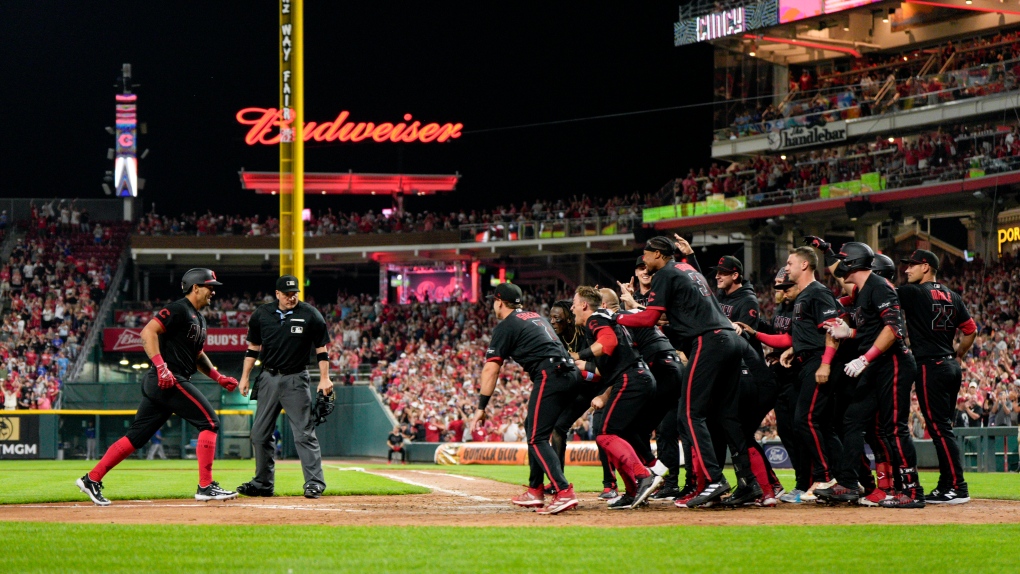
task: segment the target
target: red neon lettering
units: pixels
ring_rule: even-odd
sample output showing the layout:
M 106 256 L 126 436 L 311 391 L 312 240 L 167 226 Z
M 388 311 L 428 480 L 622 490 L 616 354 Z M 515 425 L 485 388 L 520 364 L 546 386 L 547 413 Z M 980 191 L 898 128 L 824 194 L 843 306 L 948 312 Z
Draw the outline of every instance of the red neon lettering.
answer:
M 423 125 L 409 114 L 403 116 L 404 122 L 397 123 L 349 122 L 350 112 L 342 111 L 334 121 L 319 122 L 305 121 L 302 132 L 304 141 L 329 142 L 360 142 L 370 138 L 376 142 L 402 142 L 406 143 L 419 142 L 424 143 L 443 142 L 458 138 L 462 135 L 463 123 L 430 123 Z M 282 111 L 276 108 L 264 108 L 251 107 L 240 110 L 235 117 L 239 123 L 250 127 L 244 141 L 249 145 L 275 145 L 280 143 L 281 138 L 280 131 L 292 128 L 294 114 L 289 114 L 289 119 L 285 119 Z

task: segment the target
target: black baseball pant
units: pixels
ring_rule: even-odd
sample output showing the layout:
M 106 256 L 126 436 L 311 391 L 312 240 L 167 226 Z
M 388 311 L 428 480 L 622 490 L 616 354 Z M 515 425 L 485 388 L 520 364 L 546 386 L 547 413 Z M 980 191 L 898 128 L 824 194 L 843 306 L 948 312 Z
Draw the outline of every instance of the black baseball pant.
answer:
M 530 471 L 529 484 L 530 488 L 543 488 L 543 476 L 548 476 L 557 492 L 567 489 L 568 485 L 556 453 L 548 440 L 561 414 L 576 398 L 580 381 L 579 372 L 573 369 L 559 373 L 554 365 L 540 371 L 540 376 L 533 380 L 533 388 L 529 400 L 525 426 L 528 443 Z
M 818 351 L 797 355 L 794 361 L 799 382 L 794 418 L 798 438 L 809 457 L 812 482 L 827 482 L 833 479 L 834 473 L 833 465 L 841 459 L 842 446 L 837 435 L 834 422 L 836 386 L 828 383 L 822 384 L 816 383 L 816 371 L 821 366 L 822 352 Z
M 777 431 L 783 445 L 786 450 L 795 473 L 795 488 L 805 492 L 811 485 L 810 465 L 809 460 L 810 456 L 803 447 L 799 434 L 796 430 L 794 414 L 800 385 L 797 373 L 794 369 L 788 369 L 776 363 L 772 368 L 776 377 L 778 390 L 775 409 Z
M 937 487 L 941 490 L 962 488 L 967 486 L 964 477 L 961 455 L 952 426 L 952 419 L 956 405 L 956 400 L 962 381 L 961 368 L 955 356 L 950 355 L 943 357 L 929 357 L 917 360 L 917 372 L 915 376 L 916 391 L 921 411 L 934 444 L 939 462 L 940 475 Z
M 557 420 L 550 437 L 550 441 L 565 473 L 566 459 L 566 447 L 569 431 L 575 421 L 583 415 L 590 408 L 592 399 L 604 392 L 606 387 L 600 383 L 584 382 L 579 387 L 579 393 L 562 413 Z M 603 470 L 603 483 L 606 488 L 612 487 L 615 482 L 615 473 L 609 464 L 608 459 L 603 448 L 598 447 L 598 454 Z M 601 425 L 602 411 L 597 411 L 593 417 L 593 425 L 592 432 L 594 438 L 598 436 Z
M 178 377 L 178 384 L 168 389 L 161 389 L 158 384 L 158 378 L 154 368 L 150 368 L 142 379 L 142 399 L 132 423 L 125 435 L 135 449 L 142 448 L 173 414 L 176 414 L 199 430 L 217 432 L 220 424 L 214 409 L 206 397 L 189 381 Z
M 876 386 L 879 421 L 878 438 L 885 448 L 885 454 L 894 471 L 894 483 L 897 491 L 923 496 L 917 473 L 916 462 L 916 453 L 908 425 L 910 405 L 910 398 L 916 367 L 913 356 L 908 353 L 898 353 L 890 351 L 884 354 L 864 370 L 862 377 Z
M 693 340 L 686 376 L 682 390 L 678 415 L 691 441 L 693 454 L 699 471 L 712 483 L 723 481 L 722 462 L 717 456 L 709 428 L 709 420 L 715 420 L 720 424 L 733 457 L 733 465 L 737 475 L 747 481 L 753 480 L 739 416 L 739 383 L 741 356 L 736 333 L 731 330 L 726 329 L 702 334 Z
M 677 415 L 677 406 L 683 379 L 683 367 L 675 351 L 663 351 L 651 356 L 648 364 L 656 383 L 656 393 L 651 403 L 653 408 L 645 423 L 656 430 L 656 441 L 657 457 L 670 470 L 664 481 L 664 488 L 677 487 L 680 463 L 680 448 Z M 685 457 L 685 465 L 689 464 Z
M 774 487 L 780 483 L 761 444 L 755 437 L 766 415 L 776 407 L 778 391 L 774 375 L 761 358 L 745 341 L 741 346 L 747 349 L 742 354 L 746 370 L 742 368 L 739 384 L 739 414 L 746 445 L 756 452 L 761 464 L 755 471 L 756 477 L 764 492 L 768 493 L 767 487 Z M 752 468 L 757 463 L 752 462 Z

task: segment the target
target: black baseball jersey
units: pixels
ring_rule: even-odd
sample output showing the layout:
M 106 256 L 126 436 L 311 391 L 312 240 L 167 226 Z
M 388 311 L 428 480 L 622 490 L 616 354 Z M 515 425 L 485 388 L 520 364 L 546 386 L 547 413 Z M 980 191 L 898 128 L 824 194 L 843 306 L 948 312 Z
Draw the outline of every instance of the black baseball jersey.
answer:
M 732 330 L 732 325 L 723 312 L 721 307 L 705 277 L 688 263 L 667 262 L 664 267 L 655 272 L 652 278 L 651 290 L 648 294 L 647 308 L 664 312 L 670 325 L 681 338 L 690 340 L 706 332 L 724 329 Z
M 678 331 L 668 324 L 661 326 L 657 326 L 658 330 L 666 337 L 672 349 L 685 349 L 689 350 L 690 340 L 685 340 L 678 332 Z M 634 299 L 640 306 L 645 307 L 647 306 L 648 293 L 634 292 Z
M 840 316 L 851 328 L 858 329 L 860 323 L 861 311 L 857 297 L 858 291 L 856 286 L 851 285 L 851 295 L 844 296 L 838 299 L 843 310 Z M 856 358 L 869 349 L 860 350 L 860 342 L 858 338 L 848 338 L 840 341 L 836 356 L 834 363 L 846 362 Z
M 792 325 L 793 311 L 793 304 L 787 300 L 776 308 L 771 323 L 761 323 L 757 330 L 769 334 L 780 335 L 790 333 Z M 773 351 L 768 357 L 777 360 L 781 357 L 781 352 Z
M 650 328 L 638 327 L 631 327 L 625 328 L 630 334 L 634 345 L 637 349 L 643 359 L 647 362 L 651 362 L 651 358 L 657 354 L 664 351 L 672 351 L 673 347 L 669 340 L 659 327 L 655 326 Z M 637 310 L 627 311 L 621 310 L 619 313 L 625 314 L 638 312 Z
M 326 324 L 320 312 L 310 304 L 300 301 L 290 311 L 281 311 L 278 302 L 261 305 L 253 312 L 249 321 L 247 339 L 250 344 L 261 345 L 259 357 L 265 367 L 286 372 L 294 372 L 302 370 L 309 364 L 315 348 L 328 346 L 329 336 Z
M 794 353 L 819 352 L 824 351 L 826 332 L 822 325 L 827 321 L 833 320 L 840 316 L 841 312 L 839 305 L 833 295 L 824 285 L 817 281 L 813 281 L 810 285 L 803 289 L 794 301 L 791 331 Z
M 897 291 L 904 314 L 912 352 L 919 358 L 950 355 L 955 353 L 953 344 L 957 328 L 971 322 L 971 317 L 960 295 L 936 281 L 916 284 L 906 284 L 899 287 Z
M 617 343 L 613 347 L 603 345 L 603 354 L 595 357 L 594 361 L 603 380 L 608 384 L 614 384 L 623 372 L 637 365 L 642 358 L 631 338 L 629 330 L 625 327 L 616 323 L 608 311 L 604 309 L 599 309 L 591 315 L 585 324 L 586 334 L 589 344 L 593 344 L 601 337 L 603 329 L 608 329 Z
M 485 356 L 487 362 L 496 362 L 502 364 L 507 358 L 511 358 L 522 366 L 529 374 L 533 382 L 541 381 L 541 368 L 550 366 L 551 362 L 570 361 L 569 356 L 565 348 L 556 335 L 548 321 L 537 313 L 516 308 L 493 329 L 490 343 Z
M 732 322 L 741 322 L 749 326 L 754 330 L 758 330 L 760 321 L 760 305 L 753 288 L 749 285 L 744 285 L 729 294 L 722 291 L 717 291 L 717 297 L 724 313 Z M 763 351 L 760 342 L 749 336 L 744 336 L 750 346 L 762 357 Z
M 873 273 L 868 276 L 855 299 L 855 316 L 857 323 L 857 332 L 856 337 L 859 347 L 859 351 L 864 352 L 871 348 L 884 328 L 888 325 L 893 328 L 897 339 L 889 351 L 904 351 L 906 348 L 903 342 L 905 327 L 896 290 L 888 280 Z
M 207 333 L 206 321 L 202 315 L 186 297 L 168 304 L 154 315 L 153 319 L 161 324 L 166 331 L 159 335 L 159 352 L 173 374 L 186 379 L 190 378 L 196 371 L 196 359 L 203 349 Z

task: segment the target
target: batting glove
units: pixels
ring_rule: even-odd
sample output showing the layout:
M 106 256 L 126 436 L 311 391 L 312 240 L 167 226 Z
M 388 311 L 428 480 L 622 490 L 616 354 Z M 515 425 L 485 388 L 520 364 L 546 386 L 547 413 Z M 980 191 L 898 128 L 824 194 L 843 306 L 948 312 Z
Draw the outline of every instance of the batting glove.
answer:
M 214 369 L 210 371 L 209 377 L 212 379 L 228 392 L 232 392 L 238 387 L 238 382 L 235 378 L 223 375 Z
M 152 363 L 156 370 L 159 388 L 165 390 L 174 387 L 177 383 L 176 378 L 165 363 L 160 354 L 158 354 L 152 357 Z
M 841 318 L 836 318 L 835 320 L 826 322 L 824 327 L 828 333 L 833 339 L 839 340 L 856 337 L 856 330 L 852 328 Z
M 831 244 L 827 242 L 822 238 L 817 236 L 812 236 L 810 235 L 803 238 L 806 245 L 812 246 L 824 252 L 825 252 L 831 249 Z
M 868 365 L 869 362 L 866 356 L 863 355 L 845 365 L 844 371 L 848 376 L 856 378 L 863 372 Z

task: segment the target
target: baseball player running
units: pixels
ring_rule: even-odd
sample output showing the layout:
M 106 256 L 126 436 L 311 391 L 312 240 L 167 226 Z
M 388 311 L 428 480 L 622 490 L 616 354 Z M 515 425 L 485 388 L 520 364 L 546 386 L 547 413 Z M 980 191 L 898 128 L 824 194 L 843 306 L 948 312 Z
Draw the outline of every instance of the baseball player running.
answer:
M 926 250 L 916 250 L 910 257 L 901 261 L 907 265 L 906 272 L 908 283 L 899 287 L 898 294 L 905 314 L 911 349 L 919 366 L 914 380 L 919 403 L 938 456 L 940 472 L 938 485 L 924 499 L 932 504 L 962 504 L 970 501 L 968 486 L 964 479 L 960 452 L 952 427 L 952 417 L 962 379 L 960 361 L 969 351 L 976 337 L 977 328 L 959 294 L 936 281 L 940 262 L 935 254 Z M 953 345 L 957 329 L 963 334 L 958 346 Z
M 304 477 L 304 497 L 313 499 L 321 496 L 326 486 L 321 465 L 321 456 L 312 413 L 314 401 L 310 388 L 310 377 L 306 367 L 313 347 L 320 374 L 317 392 L 327 396 L 332 393 L 333 385 L 330 379 L 327 349 L 329 334 L 323 317 L 316 308 L 298 299 L 300 288 L 296 276 L 283 275 L 276 282 L 276 303 L 261 305 L 254 311 L 249 321 L 247 337 L 248 347 L 245 356 L 240 386 L 241 395 L 248 396 L 250 375 L 256 359 L 261 357 L 262 369 L 256 378 L 251 398 L 259 402 L 251 433 L 251 438 L 256 460 L 256 473 L 252 480 L 237 487 L 238 492 L 247 496 L 273 496 L 275 469 L 273 432 L 281 409 L 285 410 L 291 426 Z
M 630 509 L 641 505 L 661 484 L 662 478 L 646 467 L 645 463 L 653 463 L 647 435 L 642 437 L 638 417 L 644 407 L 655 396 L 656 382 L 633 344 L 628 331 L 614 322 L 611 312 L 601 308 L 602 294 L 596 287 L 582 286 L 576 290 L 572 308 L 577 326 L 586 328 L 591 345 L 578 353 L 578 368 L 587 371 L 596 371 L 610 388 L 605 395 L 592 399 L 592 406 L 605 412 L 596 442 L 605 450 L 610 463 L 621 475 L 627 491 L 621 498 L 609 504 L 611 509 Z M 643 451 L 641 457 L 636 449 Z
M 156 432 L 175 413 L 199 430 L 196 452 L 199 470 L 199 480 L 195 499 L 201 501 L 234 499 L 238 493 L 224 489 L 212 479 L 212 469 L 220 420 L 209 402 L 189 380 L 197 369 L 231 393 L 237 386 L 237 380 L 218 372 L 203 351 L 206 335 L 206 322 L 200 311 L 210 303 L 216 287 L 222 285 L 212 270 L 196 267 L 186 272 L 182 279 L 183 298 L 171 303 L 156 313 L 141 332 L 143 347 L 152 365 L 142 380 L 142 399 L 133 421 L 126 434 L 112 445 L 93 469 L 76 481 L 77 487 L 97 505 L 106 506 L 111 502 L 102 495 L 104 476 L 137 449 L 145 445 Z
M 519 287 L 508 283 L 497 285 L 493 299 L 493 310 L 500 322 L 493 330 L 481 376 L 478 406 L 471 420 L 471 429 L 477 429 L 486 419 L 486 408 L 497 383 L 500 369 L 505 359 L 512 358 L 529 373 L 533 386 L 529 399 L 525 427 L 528 444 L 530 471 L 528 491 L 512 498 L 514 505 L 533 508 L 540 514 L 556 514 L 576 507 L 578 502 L 571 485 L 567 483 L 555 451 L 549 443 L 550 434 L 560 414 L 576 397 L 581 383 L 580 374 L 557 337 L 548 321 L 539 314 L 522 310 L 522 293 Z M 557 492 L 548 506 L 544 506 L 543 476 L 548 476 Z

